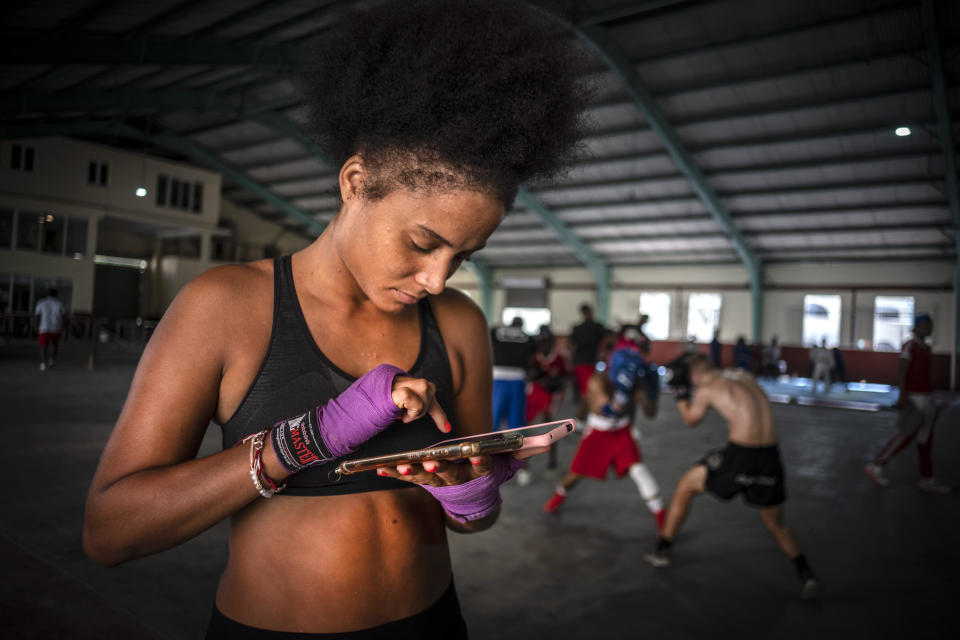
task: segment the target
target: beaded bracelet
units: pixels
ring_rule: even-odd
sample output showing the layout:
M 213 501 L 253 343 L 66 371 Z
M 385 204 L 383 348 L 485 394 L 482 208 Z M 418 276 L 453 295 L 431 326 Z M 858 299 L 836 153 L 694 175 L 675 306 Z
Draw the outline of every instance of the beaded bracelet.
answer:
M 241 440 L 241 443 L 251 441 L 250 456 L 250 474 L 254 485 L 258 492 L 262 497 L 269 498 L 275 494 L 281 492 L 286 486 L 286 482 L 282 483 L 278 486 L 264 471 L 262 461 L 262 453 L 264 445 L 265 437 L 269 432 L 269 430 L 266 430 L 250 435 Z M 265 485 L 269 485 L 268 489 Z

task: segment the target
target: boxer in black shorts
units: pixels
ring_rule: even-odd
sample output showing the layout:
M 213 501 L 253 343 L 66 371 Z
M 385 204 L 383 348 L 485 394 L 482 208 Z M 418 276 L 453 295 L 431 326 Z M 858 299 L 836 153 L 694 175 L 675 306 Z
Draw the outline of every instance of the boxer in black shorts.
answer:
M 654 551 L 643 555 L 645 560 L 656 567 L 667 567 L 671 562 L 670 551 L 674 540 L 695 496 L 708 491 L 724 501 L 742 493 L 746 503 L 759 509 L 761 519 L 784 553 L 793 561 L 801 584 L 801 597 L 808 599 L 818 597 L 822 589 L 792 533 L 783 522 L 781 506 L 786 497 L 783 472 L 770 405 L 765 394 L 750 374 L 738 369 L 718 370 L 705 354 L 693 354 L 672 363 L 673 375 L 671 382 L 681 417 L 689 427 L 700 422 L 712 406 L 728 423 L 728 445 L 710 452 L 687 472 L 679 481 L 667 512 L 666 523 Z
M 726 502 L 741 492 L 746 503 L 758 507 L 770 507 L 782 504 L 786 497 L 783 472 L 778 447 L 774 445 L 763 447 L 745 447 L 730 442 L 726 447 L 709 452 L 699 463 L 706 466 L 707 472 L 704 489 Z

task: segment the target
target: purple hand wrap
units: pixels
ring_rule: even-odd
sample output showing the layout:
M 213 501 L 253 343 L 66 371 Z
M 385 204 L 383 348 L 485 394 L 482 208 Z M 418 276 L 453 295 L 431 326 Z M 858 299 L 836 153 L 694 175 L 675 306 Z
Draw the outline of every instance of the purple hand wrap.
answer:
M 527 461 L 517 460 L 510 453 L 491 455 L 492 468 L 490 473 L 459 485 L 437 487 L 428 485 L 420 485 L 439 501 L 446 512 L 455 520 L 462 523 L 481 519 L 490 515 L 501 503 L 499 487 L 512 478 L 516 471 L 525 465 Z
M 410 375 L 396 366 L 382 364 L 362 376 L 337 397 L 307 413 L 278 422 L 273 426 L 270 435 L 274 450 L 281 463 L 291 473 L 335 459 L 351 452 L 399 418 L 405 412 L 392 401 L 392 385 L 396 375 Z

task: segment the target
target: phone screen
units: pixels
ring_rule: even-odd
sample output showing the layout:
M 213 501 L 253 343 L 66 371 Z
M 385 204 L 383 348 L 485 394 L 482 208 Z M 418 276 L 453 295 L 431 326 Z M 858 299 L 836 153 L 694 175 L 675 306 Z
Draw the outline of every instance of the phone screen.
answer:
M 423 449 L 379 456 L 345 461 L 338 466 L 334 473 L 345 474 L 374 469 L 379 466 L 410 463 L 438 459 L 455 459 L 469 456 L 520 450 L 525 445 L 547 445 L 555 439 L 565 436 L 573 430 L 575 424 L 570 419 L 553 422 L 441 441 Z M 464 449 L 472 449 L 473 453 L 467 453 Z
M 566 420 L 562 420 L 543 424 L 504 430 L 460 438 L 447 440 L 436 443 L 432 447 L 444 446 L 456 443 L 490 439 L 493 436 L 506 436 L 514 434 L 518 434 L 526 438 L 548 434 L 553 431 L 559 426 L 569 422 L 570 424 L 567 432 L 572 431 L 573 427 L 573 422 Z

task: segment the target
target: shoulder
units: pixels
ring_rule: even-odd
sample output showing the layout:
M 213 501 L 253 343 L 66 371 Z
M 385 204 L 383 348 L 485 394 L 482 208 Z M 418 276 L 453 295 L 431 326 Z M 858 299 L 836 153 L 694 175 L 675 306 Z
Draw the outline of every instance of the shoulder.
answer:
M 181 289 L 163 316 L 158 332 L 165 337 L 170 332 L 180 337 L 177 342 L 185 340 L 209 341 L 209 346 L 226 346 L 234 339 L 248 332 L 267 318 L 272 317 L 273 285 L 272 275 L 273 271 L 272 261 L 265 260 L 247 264 L 226 265 L 213 268 L 196 277 Z
M 263 297 L 268 294 L 272 299 L 273 279 L 273 268 L 271 260 L 262 260 L 253 263 L 218 266 L 203 273 L 192 280 L 180 291 L 171 307 L 197 304 L 202 308 L 210 310 L 216 309 L 218 313 L 244 310 L 252 302 L 262 302 Z
M 451 288 L 446 288 L 443 292 L 429 298 L 430 304 L 440 330 L 445 340 L 462 338 L 467 339 L 475 339 L 479 336 L 488 336 L 489 329 L 482 311 L 472 299 L 461 291 Z
M 903 344 L 900 355 L 901 358 L 908 359 L 912 357 L 913 352 L 916 347 L 915 340 L 911 338 Z

